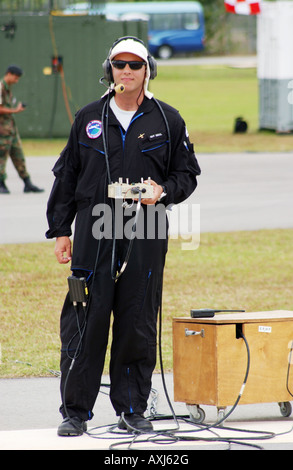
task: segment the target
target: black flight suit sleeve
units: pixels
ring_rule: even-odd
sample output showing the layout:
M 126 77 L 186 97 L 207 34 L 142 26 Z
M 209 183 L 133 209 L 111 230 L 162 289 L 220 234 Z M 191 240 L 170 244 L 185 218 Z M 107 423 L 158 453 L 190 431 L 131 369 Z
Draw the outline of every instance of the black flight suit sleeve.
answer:
M 79 170 L 80 167 L 78 145 L 76 135 L 76 125 L 74 122 L 68 142 L 52 170 L 55 176 L 55 179 L 47 205 L 47 217 L 49 229 L 46 233 L 46 238 L 51 238 L 63 236 L 69 236 L 72 234 L 71 227 L 76 214 L 76 208 L 75 193 Z
M 197 186 L 197 176 L 201 175 L 201 170 L 197 161 L 194 151 L 193 145 L 190 141 L 184 121 L 178 112 L 173 110 L 172 116 L 168 116 L 168 109 L 166 114 L 170 126 L 171 142 L 171 148 L 172 150 L 169 169 L 169 173 L 168 177 L 162 184 L 167 189 L 167 195 L 162 201 L 163 204 L 167 206 L 170 204 L 177 204 L 188 198 L 193 192 Z

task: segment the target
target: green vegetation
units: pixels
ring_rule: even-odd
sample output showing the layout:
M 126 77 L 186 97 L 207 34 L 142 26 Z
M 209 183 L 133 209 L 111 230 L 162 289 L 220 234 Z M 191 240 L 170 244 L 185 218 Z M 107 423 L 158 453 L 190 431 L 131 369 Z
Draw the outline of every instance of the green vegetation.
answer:
M 177 317 L 189 317 L 191 308 L 243 309 L 247 311 L 284 310 L 292 310 L 292 298 L 293 230 L 263 230 L 250 232 L 221 233 L 202 234 L 199 249 L 192 251 L 181 250 L 181 240 L 170 240 L 164 279 L 163 306 L 163 335 L 162 339 L 165 370 L 172 369 L 172 318 Z M 68 267 L 57 265 L 54 254 L 54 242 L 0 246 L 1 265 L 0 270 L 0 298 L 1 350 L 0 377 L 45 376 L 59 369 L 59 317 L 67 287 L 66 277 L 69 273 Z M 108 357 L 105 371 L 108 372 Z
M 151 84 L 151 89 L 157 98 L 167 101 L 180 111 L 186 122 L 191 139 L 194 143 L 197 153 L 259 151 L 292 151 L 293 145 L 293 135 L 278 135 L 274 132 L 264 131 L 259 131 L 258 114 L 258 82 L 255 68 L 235 68 L 223 66 L 189 66 L 178 67 L 161 67 L 157 78 Z M 235 119 L 240 116 L 248 122 L 248 132 L 244 134 L 233 134 Z
M 235 68 L 223 66 L 189 66 L 160 66 L 158 75 L 154 81 L 150 82 L 150 89 L 157 98 L 167 102 L 179 110 L 186 122 L 188 130 L 195 147 L 197 153 L 261 151 L 293 151 L 293 134 L 279 135 L 274 132 L 266 131 L 259 131 L 258 118 L 258 82 L 255 68 Z M 58 155 L 64 146 L 67 139 L 38 140 L 24 139 L 24 147 L 26 155 Z M 239 115 L 248 122 L 248 132 L 244 134 L 233 134 L 234 122 Z

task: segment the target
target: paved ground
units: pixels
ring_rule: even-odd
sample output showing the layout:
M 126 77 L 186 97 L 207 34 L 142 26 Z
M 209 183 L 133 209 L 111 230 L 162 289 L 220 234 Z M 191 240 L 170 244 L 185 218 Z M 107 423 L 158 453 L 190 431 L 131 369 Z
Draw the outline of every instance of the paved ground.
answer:
M 281 153 L 210 154 L 197 155 L 202 169 L 202 174 L 199 178 L 198 188 L 188 201 L 171 213 L 171 233 L 177 233 L 179 226 L 184 234 L 198 231 L 205 232 L 220 232 L 240 230 L 248 230 L 280 228 L 293 228 L 293 186 L 292 182 L 293 166 L 293 152 Z M 34 183 L 46 189 L 45 193 L 39 194 L 24 194 L 22 184 L 9 161 L 7 185 L 11 191 L 11 195 L 1 195 L 0 204 L 0 243 L 13 243 L 45 241 L 45 233 L 47 229 L 46 215 L 46 206 L 53 180 L 53 176 L 51 170 L 57 157 L 27 158 L 28 167 Z M 196 210 L 195 215 L 200 211 L 200 221 L 194 216 L 194 223 L 190 224 L 188 217 L 192 212 L 192 204 Z
M 132 439 L 128 434 L 119 432 L 116 427 L 117 419 L 110 403 L 108 392 L 109 379 L 106 375 L 103 379 L 103 384 L 94 409 L 95 416 L 88 424 L 89 435 L 75 438 L 61 438 L 57 436 L 56 429 L 61 420 L 58 409 L 60 403 L 59 392 L 59 378 L 5 379 L 0 379 L 0 450 L 19 450 L 85 450 L 89 449 L 108 450 L 113 445 L 122 450 L 126 448 L 128 444 L 122 444 Z M 293 423 L 292 418 L 282 418 L 277 403 L 269 404 L 239 405 L 224 424 L 225 430 L 213 428 L 205 430 L 197 426 L 185 423 L 180 417 L 189 415 L 185 403 L 175 403 L 173 399 L 173 374 L 165 374 L 166 389 L 176 415 L 178 422 L 173 419 L 163 419 L 171 414 L 162 382 L 161 374 L 154 374 L 153 379 L 153 386 L 158 401 L 154 403 L 157 415 L 161 419 L 154 421 L 154 429 L 157 433 L 162 430 L 176 430 L 179 424 L 179 431 L 172 433 L 178 438 L 178 442 L 171 443 L 167 441 L 167 436 L 161 436 L 161 442 L 136 442 L 132 445 L 134 450 L 143 450 L 148 449 L 155 454 L 159 451 L 170 453 L 178 451 L 207 450 L 224 450 L 229 448 L 229 443 L 214 439 L 219 436 L 232 438 L 236 443 L 231 446 L 232 450 L 249 449 L 248 444 L 258 445 L 264 449 L 282 450 L 293 449 Z M 202 406 L 206 414 L 204 425 L 214 424 L 219 420 L 216 407 Z M 145 441 L 146 436 L 141 436 L 139 440 Z M 254 434 L 250 432 L 259 430 L 260 434 Z M 277 434 L 282 433 L 286 434 L 272 436 L 271 433 Z M 148 439 L 155 436 L 147 435 Z M 227 407 L 226 414 L 231 409 Z M 186 441 L 187 438 L 195 441 Z M 151 398 L 148 405 L 151 406 Z
M 293 193 L 292 177 L 293 171 L 293 153 L 274 154 L 270 153 L 251 154 L 246 153 L 234 155 L 198 155 L 202 170 L 197 192 L 190 199 L 189 204 L 200 204 L 200 223 L 201 231 L 224 231 L 281 228 L 293 228 L 293 215 L 292 211 Z M 111 432 L 109 427 L 117 422 L 108 397 L 108 387 L 103 387 L 104 392 L 99 395 L 95 410 L 95 417 L 89 425 L 91 433 L 78 438 L 57 438 L 56 429 L 60 421 L 59 408 L 59 377 L 40 379 L 0 379 L 0 449 L 101 449 L 108 450 L 111 445 L 122 444 L 122 440 L 129 440 L 129 436 Z M 246 444 L 251 443 L 258 444 L 267 449 L 293 449 L 292 418 L 282 418 L 277 404 L 257 404 L 238 406 L 225 425 L 241 429 L 262 431 L 257 442 L 250 439 L 255 436 L 250 433 L 231 430 L 225 431 L 217 429 L 196 431 L 188 425 L 180 422 L 180 432 L 176 434 L 179 440 L 175 443 L 158 441 L 134 443 L 134 449 L 149 449 L 153 452 L 170 452 L 202 449 L 215 450 L 228 448 L 228 444 L 219 439 L 219 435 L 232 437 L 236 442 L 239 437 L 244 438 Z M 56 157 L 27 159 L 33 182 L 45 188 L 46 192 L 42 194 L 23 194 L 23 186 L 9 163 L 8 170 L 9 177 L 7 183 L 11 191 L 11 195 L 1 195 L 0 204 L 0 243 L 14 243 L 44 241 L 44 234 L 47 228 L 45 216 L 46 203 L 53 180 L 51 170 Z M 159 393 L 157 412 L 164 415 L 171 413 L 165 397 L 160 374 L 156 374 L 154 378 L 153 386 Z M 176 415 L 186 414 L 186 404 L 173 402 L 173 374 L 166 374 L 167 387 Z M 206 423 L 214 424 L 217 420 L 217 410 L 212 407 L 204 407 L 206 414 Z M 175 429 L 174 421 L 155 421 L 155 430 L 170 428 Z M 185 441 L 186 435 L 200 440 Z M 99 431 L 91 429 L 96 426 L 103 426 Z M 182 225 L 186 224 L 186 218 L 182 218 Z M 105 376 L 105 383 L 109 384 L 109 379 Z M 183 432 L 187 425 L 189 433 Z M 97 437 L 97 432 L 106 433 Z M 240 448 L 234 443 L 231 448 Z M 267 433 L 277 433 L 274 437 Z

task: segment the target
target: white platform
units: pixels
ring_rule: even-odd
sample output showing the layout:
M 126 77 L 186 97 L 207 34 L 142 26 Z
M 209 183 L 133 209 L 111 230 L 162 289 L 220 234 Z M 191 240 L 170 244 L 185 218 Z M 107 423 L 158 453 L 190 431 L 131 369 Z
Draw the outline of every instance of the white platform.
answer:
M 235 422 L 225 424 L 229 426 L 233 426 L 233 430 L 218 429 L 214 428 L 210 430 L 191 432 L 195 428 L 186 424 L 181 425 L 181 430 L 175 433 L 179 441 L 175 443 L 168 442 L 167 437 L 161 436 L 162 442 L 146 442 L 154 437 L 156 433 L 140 435 L 131 446 L 131 450 L 143 450 L 154 451 L 163 450 L 171 453 L 177 450 L 222 450 L 231 448 L 231 450 L 250 449 L 249 445 L 258 446 L 264 449 L 277 450 L 293 450 L 293 439 L 292 422 L 285 421 Z M 77 437 L 58 437 L 55 429 L 0 431 L 0 450 L 111 450 L 111 446 L 115 445 L 113 450 L 127 450 L 133 439 L 132 435 L 122 432 L 117 429 L 117 433 L 109 433 L 106 428 L 94 429 L 89 428 L 88 433 Z M 158 433 L 161 429 L 174 428 L 175 424 L 154 424 L 154 431 Z M 271 433 L 275 433 L 276 437 L 266 438 Z M 250 431 L 261 431 L 261 434 L 255 434 Z M 233 440 L 231 446 L 225 439 Z M 251 432 L 244 432 L 245 429 Z

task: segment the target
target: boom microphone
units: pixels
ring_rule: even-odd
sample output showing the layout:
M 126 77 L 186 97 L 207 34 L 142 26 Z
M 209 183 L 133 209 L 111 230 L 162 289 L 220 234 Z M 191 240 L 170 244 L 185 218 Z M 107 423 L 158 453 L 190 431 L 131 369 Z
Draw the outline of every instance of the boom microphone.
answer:
M 114 89 L 116 93 L 121 94 L 125 91 L 125 86 L 123 84 L 119 84 L 115 86 Z
M 123 84 L 119 84 L 113 87 L 110 87 L 104 84 L 106 83 L 103 82 L 104 78 L 103 76 L 99 81 L 102 85 L 104 85 L 107 89 L 111 91 L 113 90 L 118 94 L 122 94 L 125 90 L 125 86 Z

